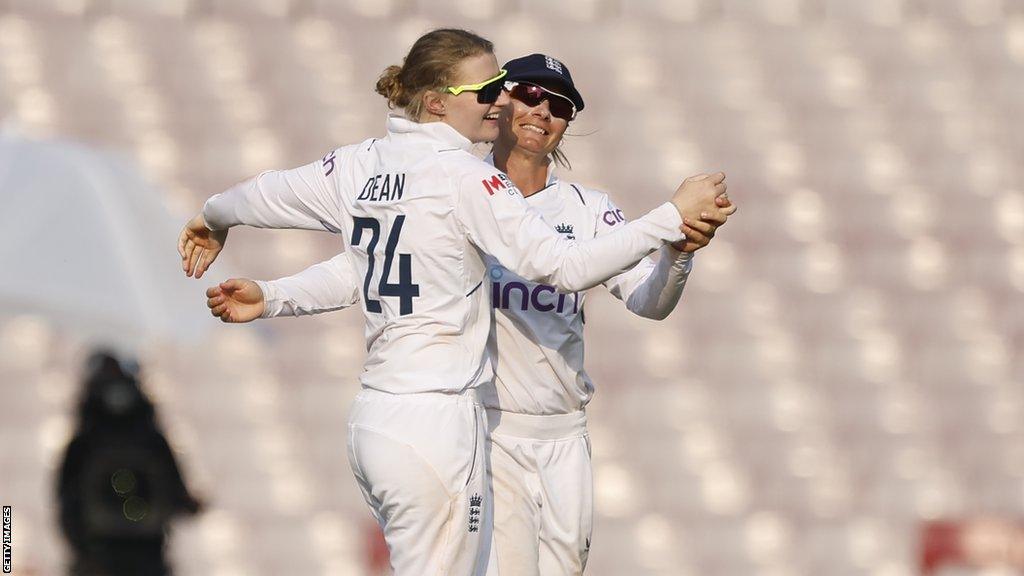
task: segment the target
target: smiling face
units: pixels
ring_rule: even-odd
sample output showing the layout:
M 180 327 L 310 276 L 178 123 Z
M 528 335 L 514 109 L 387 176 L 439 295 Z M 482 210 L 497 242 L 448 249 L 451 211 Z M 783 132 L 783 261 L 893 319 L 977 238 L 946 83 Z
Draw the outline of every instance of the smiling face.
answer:
M 443 121 L 450 125 L 466 138 L 475 143 L 494 141 L 498 135 L 498 118 L 503 108 L 507 107 L 510 99 L 504 90 L 494 104 L 480 104 L 477 99 L 477 92 L 464 91 L 458 95 L 447 93 L 443 96 L 445 100 Z M 479 83 L 499 75 L 499 70 L 495 56 L 491 53 L 486 53 L 464 59 L 460 64 L 453 86 Z
M 501 147 L 509 150 L 516 149 L 527 154 L 545 157 L 553 153 L 561 141 L 569 121 L 552 116 L 547 98 L 533 108 L 515 98 L 509 98 L 509 105 L 502 110 L 499 120 L 499 142 Z M 559 92 L 559 86 L 541 81 L 530 83 Z

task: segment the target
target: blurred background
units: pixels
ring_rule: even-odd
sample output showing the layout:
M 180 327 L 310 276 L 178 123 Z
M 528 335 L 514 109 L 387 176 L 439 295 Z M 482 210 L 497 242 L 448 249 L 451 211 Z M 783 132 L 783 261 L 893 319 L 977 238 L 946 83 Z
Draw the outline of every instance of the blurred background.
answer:
M 379 573 L 373 525 L 345 460 L 345 422 L 365 352 L 359 311 L 224 327 L 207 315 L 202 289 L 233 274 L 272 279 L 336 254 L 341 240 L 328 234 L 234 230 L 222 257 L 202 281 L 183 278 L 175 248 L 178 230 L 207 197 L 263 170 L 304 165 L 338 146 L 383 133 L 386 105 L 372 88 L 383 67 L 400 61 L 416 37 L 436 26 L 465 26 L 495 41 L 499 62 L 539 50 L 568 64 L 587 103 L 564 145 L 574 169 L 562 176 L 608 192 L 633 217 L 663 201 L 686 175 L 724 169 L 740 212 L 699 255 L 680 307 L 664 323 L 639 319 L 599 288 L 587 302 L 588 367 L 599 392 L 590 408 L 597 510 L 588 575 L 1007 575 L 1024 573 L 1024 4 L 1021 0 L 57 0 L 0 0 L 0 501 L 13 507 L 13 569 L 16 574 L 63 574 L 70 559 L 58 523 L 57 474 L 76 427 L 86 359 L 97 342 L 139 362 L 138 376 L 188 486 L 205 508 L 175 525 L 168 553 L 179 575 L 366 575 Z

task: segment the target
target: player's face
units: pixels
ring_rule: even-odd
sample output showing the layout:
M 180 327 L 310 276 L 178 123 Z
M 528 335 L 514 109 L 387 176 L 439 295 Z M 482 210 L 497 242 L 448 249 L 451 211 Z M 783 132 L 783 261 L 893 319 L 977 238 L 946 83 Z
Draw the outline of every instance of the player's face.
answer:
M 560 143 L 568 125 L 568 120 L 552 116 L 547 98 L 534 107 L 514 98 L 510 98 L 509 103 L 502 111 L 499 121 L 499 139 L 507 149 L 517 148 L 528 153 L 545 157 L 551 154 Z M 534 84 L 559 92 L 559 87 L 540 81 Z
M 498 135 L 498 117 L 501 111 L 509 102 L 509 96 L 503 92 L 494 104 L 482 104 L 478 102 L 477 92 L 466 92 L 456 95 L 447 94 L 446 113 L 443 120 L 474 143 L 494 141 Z M 453 84 L 457 85 L 478 83 L 493 78 L 500 73 L 494 54 L 481 54 L 463 60 L 459 67 L 457 77 Z

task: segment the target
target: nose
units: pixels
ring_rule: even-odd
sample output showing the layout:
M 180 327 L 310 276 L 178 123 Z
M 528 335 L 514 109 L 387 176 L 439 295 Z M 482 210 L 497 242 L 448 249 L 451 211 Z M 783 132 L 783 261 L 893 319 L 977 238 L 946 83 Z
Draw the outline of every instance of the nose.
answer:
M 542 102 L 533 108 L 533 113 L 539 116 L 544 119 L 551 119 L 551 114 L 549 106 L 549 102 L 546 97 Z
M 494 104 L 496 106 L 502 107 L 507 106 L 510 102 L 510 98 L 509 94 L 507 90 L 501 90 L 500 94 Z

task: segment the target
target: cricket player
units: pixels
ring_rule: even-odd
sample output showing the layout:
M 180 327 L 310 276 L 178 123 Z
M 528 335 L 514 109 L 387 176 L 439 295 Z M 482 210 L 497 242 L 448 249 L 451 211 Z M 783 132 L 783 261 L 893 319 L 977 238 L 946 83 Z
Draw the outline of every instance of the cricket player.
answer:
M 591 540 L 592 514 L 592 477 L 585 408 L 595 389 L 583 366 L 583 314 L 586 292 L 579 290 L 559 290 L 557 286 L 524 277 L 492 255 L 485 255 L 486 285 L 473 291 L 487 294 L 495 314 L 487 348 L 495 365 L 495 379 L 479 386 L 489 425 L 490 459 L 495 501 L 494 534 L 499 571 L 502 576 L 581 574 L 586 564 Z M 499 134 L 488 162 L 503 170 L 554 231 L 571 241 L 613 238 L 628 226 L 623 215 L 605 193 L 557 178 L 552 160 L 568 125 L 585 106 L 566 65 L 554 58 L 535 54 L 507 62 L 504 86 L 511 100 L 499 116 Z M 210 290 L 208 303 L 214 314 L 226 321 L 243 322 L 256 318 L 320 313 L 353 305 L 363 297 L 353 255 L 346 252 L 291 277 L 269 282 L 232 279 Z M 717 225 L 694 222 L 703 232 L 686 241 L 660 247 L 660 259 L 645 258 L 638 265 L 603 282 L 636 315 L 663 320 L 678 303 L 691 268 L 693 252 L 709 242 Z M 736 209 L 724 198 L 718 204 L 732 214 Z

